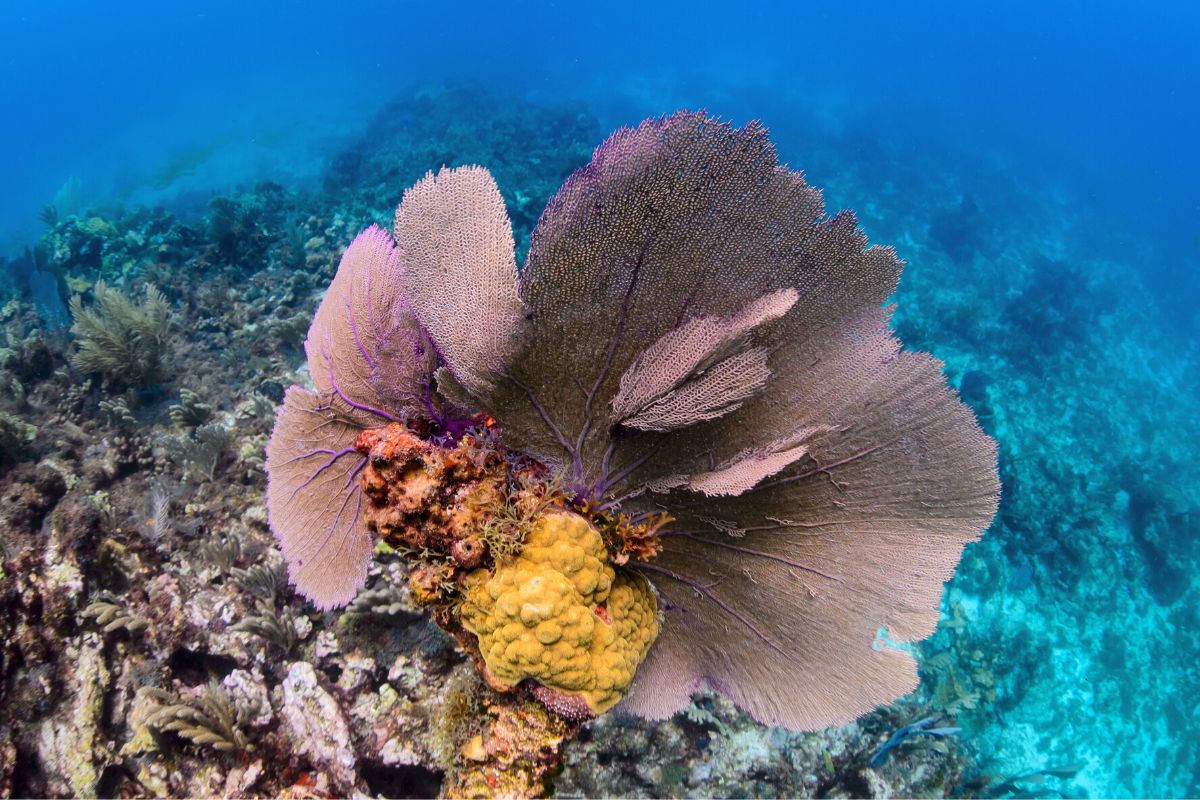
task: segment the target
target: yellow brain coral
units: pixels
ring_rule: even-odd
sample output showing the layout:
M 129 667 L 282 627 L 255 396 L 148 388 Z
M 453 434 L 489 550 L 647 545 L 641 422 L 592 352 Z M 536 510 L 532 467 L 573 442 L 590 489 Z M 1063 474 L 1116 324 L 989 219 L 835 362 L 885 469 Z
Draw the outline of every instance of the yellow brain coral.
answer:
M 480 652 L 493 679 L 511 686 L 528 677 L 555 691 L 582 698 L 595 715 L 616 705 L 630 685 L 635 671 L 658 634 L 657 604 L 649 584 L 638 574 L 613 570 L 599 532 L 581 516 L 559 511 L 541 518 L 532 528 L 519 555 L 489 571 L 480 568 L 468 576 L 461 616 L 464 626 L 478 637 Z

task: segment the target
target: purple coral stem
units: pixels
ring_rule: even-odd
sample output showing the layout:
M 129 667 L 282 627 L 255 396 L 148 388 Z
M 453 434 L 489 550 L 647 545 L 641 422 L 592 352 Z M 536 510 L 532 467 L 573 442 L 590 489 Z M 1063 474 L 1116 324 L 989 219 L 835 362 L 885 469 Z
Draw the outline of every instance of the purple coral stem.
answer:
M 840 583 L 845 582 L 841 578 L 824 572 L 808 565 L 780 556 L 723 542 L 702 538 L 694 532 L 683 531 L 678 534 L 692 540 L 711 545 L 721 547 L 738 552 L 780 562 L 788 565 Z
M 638 563 L 633 566 L 638 569 L 656 572 L 689 586 L 698 593 L 715 604 L 751 630 L 758 637 L 786 658 L 788 655 L 782 648 L 750 621 L 714 594 L 709 586 L 705 586 L 692 579 L 660 566 L 646 563 Z

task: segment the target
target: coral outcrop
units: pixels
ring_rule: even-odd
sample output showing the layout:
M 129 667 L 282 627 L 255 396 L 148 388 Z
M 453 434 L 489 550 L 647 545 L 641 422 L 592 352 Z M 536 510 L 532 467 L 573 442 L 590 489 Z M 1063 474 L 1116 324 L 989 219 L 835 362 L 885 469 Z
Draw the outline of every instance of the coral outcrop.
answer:
M 462 742 L 447 774 L 443 792 L 450 798 L 539 797 L 550 794 L 550 779 L 561 767 L 561 747 L 577 734 L 578 726 L 553 711 L 508 693 L 482 690 L 476 720 L 471 729 L 480 731 Z
M 475 634 L 488 676 L 499 687 L 536 679 L 543 699 L 569 710 L 574 694 L 593 712 L 608 709 L 631 686 L 626 708 L 650 718 L 669 717 L 705 688 L 725 693 L 762 722 L 806 730 L 845 722 L 914 688 L 917 668 L 909 650 L 881 643 L 923 639 L 936 627 L 940 595 L 966 544 L 980 536 L 997 510 L 996 448 L 948 386 L 935 359 L 900 350 L 885 307 L 902 265 L 889 248 L 870 247 L 848 212 L 826 217 L 819 193 L 779 164 L 763 127 L 736 129 L 700 114 L 680 113 L 613 134 L 550 202 L 533 232 L 525 268 L 517 273 L 511 221 L 495 181 L 483 167 L 444 169 L 409 188 L 395 213 L 394 238 L 372 226 L 351 243 L 310 330 L 306 350 L 315 389 L 290 388 L 268 446 L 269 510 L 295 585 L 321 607 L 344 605 L 363 582 L 376 538 L 414 550 L 416 595 L 432 602 L 465 597 L 434 612 L 443 628 Z M 530 534 L 510 537 L 513 562 L 497 558 L 484 534 L 499 505 L 498 463 L 529 464 L 561 478 L 561 501 L 597 522 L 536 520 Z M 661 635 L 631 683 L 652 632 L 646 579 L 665 600 Z M 497 448 L 468 455 L 439 444 L 485 431 Z M 642 578 L 609 579 L 607 562 L 629 564 Z M 599 618 L 611 598 L 613 619 Z

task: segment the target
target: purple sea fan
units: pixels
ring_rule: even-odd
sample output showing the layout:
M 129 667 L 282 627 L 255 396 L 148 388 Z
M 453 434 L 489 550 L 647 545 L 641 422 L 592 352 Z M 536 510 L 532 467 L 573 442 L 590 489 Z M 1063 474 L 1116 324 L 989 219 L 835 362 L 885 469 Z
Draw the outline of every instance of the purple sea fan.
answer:
M 423 410 L 431 372 L 436 362 L 432 347 L 404 299 L 402 269 L 392 238 L 387 232 L 373 225 L 352 241 L 313 320 L 305 346 L 315 392 L 294 385 L 288 389 L 267 448 L 267 501 L 271 524 L 279 540 L 292 582 L 319 608 L 326 609 L 348 604 L 365 580 L 373 546 L 362 512 L 362 495 L 357 479 L 366 459 L 354 446 L 360 432 Z
M 663 614 L 662 632 L 639 671 L 623 707 L 653 719 L 669 716 L 705 687 L 724 693 L 762 722 L 803 730 L 843 723 L 914 688 L 915 664 L 909 653 L 876 642 L 881 628 L 896 642 L 926 637 L 936 626 L 941 593 L 967 542 L 977 539 L 994 515 L 998 493 L 994 445 L 947 386 L 935 358 L 900 350 L 883 303 L 896 287 L 902 265 L 891 248 L 869 247 L 849 212 L 826 218 L 820 193 L 778 162 L 765 130 L 755 123 L 739 130 L 699 114 L 681 113 L 613 134 L 550 202 L 535 229 L 527 262 L 517 278 L 508 215 L 486 170 L 444 170 L 409 189 L 396 214 L 397 268 L 389 255 L 352 274 L 347 268 L 353 244 L 321 309 L 357 322 L 315 321 L 308 354 L 318 394 L 291 389 L 269 446 L 270 512 L 297 587 L 323 607 L 344 603 L 363 579 L 371 536 L 356 524 L 356 431 L 422 409 L 417 398 L 494 416 L 505 442 L 565 475 L 569 492 L 595 510 L 619 509 L 636 522 L 664 513 L 674 519 L 661 533 L 664 551 L 652 561 L 630 563 L 655 584 Z M 404 333 L 386 354 L 354 333 L 367 313 Z M 385 305 L 355 286 L 404 286 Z M 370 382 L 379 373 L 392 379 L 385 392 Z M 314 366 L 314 342 L 329 342 Z

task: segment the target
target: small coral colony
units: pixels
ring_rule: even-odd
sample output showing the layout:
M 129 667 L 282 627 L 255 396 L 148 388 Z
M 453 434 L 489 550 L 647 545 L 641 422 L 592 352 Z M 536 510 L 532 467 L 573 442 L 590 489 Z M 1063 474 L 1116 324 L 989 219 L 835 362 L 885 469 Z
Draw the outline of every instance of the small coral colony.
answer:
M 702 689 L 723 693 L 761 722 L 806 730 L 845 722 L 914 688 L 917 678 L 912 655 L 894 644 L 928 636 L 937 624 L 940 595 L 966 544 L 982 535 L 997 508 L 995 449 L 927 354 L 904 351 L 889 327 L 889 298 L 903 268 L 892 249 L 868 245 L 851 213 L 826 216 L 820 193 L 779 163 L 762 126 L 737 129 L 699 114 L 681 113 L 613 134 L 551 200 L 534 231 L 526 263 L 518 270 L 509 216 L 491 175 L 480 166 L 440 170 L 404 192 L 392 234 L 372 226 L 351 242 L 308 333 L 306 348 L 313 388 L 290 387 L 268 447 L 268 508 L 293 584 L 320 609 L 345 606 L 364 583 L 374 548 L 388 546 L 408 556 L 411 593 L 472 658 L 497 700 L 566 739 L 577 724 L 617 706 L 648 718 L 668 717 Z M 500 738 L 494 728 L 462 746 L 485 765 Z

